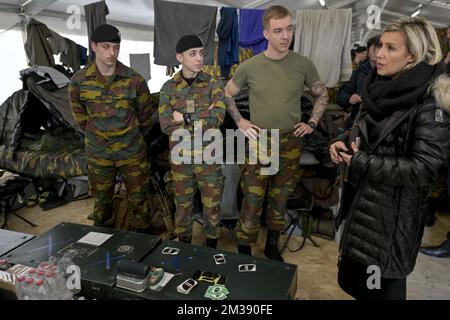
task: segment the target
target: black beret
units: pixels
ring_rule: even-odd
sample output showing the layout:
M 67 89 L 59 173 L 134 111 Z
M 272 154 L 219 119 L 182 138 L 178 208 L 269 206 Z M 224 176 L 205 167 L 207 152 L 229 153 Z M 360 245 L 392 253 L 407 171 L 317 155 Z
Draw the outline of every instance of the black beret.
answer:
M 102 24 L 96 28 L 91 36 L 91 41 L 98 43 L 101 42 L 121 43 L 121 38 L 120 31 L 115 27 L 111 25 L 107 24 Z
M 359 53 L 367 51 L 367 48 L 363 46 L 360 46 L 356 48 L 355 51 L 357 53 Z
M 181 53 L 187 50 L 194 48 L 204 47 L 204 45 L 202 41 L 198 36 L 194 35 L 186 35 L 179 39 L 176 46 L 176 53 Z

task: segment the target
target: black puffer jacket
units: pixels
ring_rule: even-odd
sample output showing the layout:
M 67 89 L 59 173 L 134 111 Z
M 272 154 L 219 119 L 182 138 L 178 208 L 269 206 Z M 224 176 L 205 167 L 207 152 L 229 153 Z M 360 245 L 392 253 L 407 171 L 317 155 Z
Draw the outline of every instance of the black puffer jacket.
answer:
M 423 233 L 427 199 L 432 184 L 446 166 L 450 140 L 449 121 L 450 104 L 448 100 L 450 79 L 448 77 L 436 83 L 435 94 L 441 92 L 439 100 L 443 105 L 438 106 L 434 97 L 427 93 L 418 104 L 405 109 L 396 111 L 385 125 L 376 143 L 369 147 L 367 127 L 367 111 L 362 110 L 357 122 L 361 144 L 351 161 L 349 181 L 344 187 L 338 224 L 345 217 L 346 222 L 341 242 L 341 253 L 368 266 L 373 265 L 380 266 L 384 278 L 404 278 L 413 271 Z

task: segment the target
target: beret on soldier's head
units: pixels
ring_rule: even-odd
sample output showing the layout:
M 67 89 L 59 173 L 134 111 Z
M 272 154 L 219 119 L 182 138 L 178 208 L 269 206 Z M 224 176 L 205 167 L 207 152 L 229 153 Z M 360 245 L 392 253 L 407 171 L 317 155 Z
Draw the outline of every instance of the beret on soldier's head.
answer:
M 363 46 L 358 46 L 355 50 L 356 53 L 359 53 L 367 51 L 367 48 Z
M 186 35 L 179 39 L 176 46 L 176 53 L 181 53 L 187 50 L 194 48 L 204 47 L 204 45 L 201 39 L 196 35 Z
M 102 24 L 96 28 L 91 36 L 91 41 L 98 43 L 101 42 L 121 43 L 121 38 L 120 31 L 115 27 L 111 25 L 107 24 Z

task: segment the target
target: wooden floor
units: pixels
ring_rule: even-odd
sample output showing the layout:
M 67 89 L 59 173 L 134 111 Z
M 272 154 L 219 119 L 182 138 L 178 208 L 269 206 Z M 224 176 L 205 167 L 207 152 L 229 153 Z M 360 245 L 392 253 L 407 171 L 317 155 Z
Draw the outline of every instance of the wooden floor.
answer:
M 298 265 L 298 288 L 295 299 L 353 299 L 340 289 L 337 283 L 337 264 L 338 250 L 335 241 L 330 241 L 315 237 L 320 246 L 318 249 L 308 242 L 302 250 L 296 253 L 291 253 L 287 249 L 283 255 L 286 262 Z M 407 283 L 408 299 L 450 299 L 450 258 L 438 259 L 419 254 L 415 270 L 410 276 Z M 48 211 L 42 211 L 39 206 L 21 209 L 17 213 L 37 224 L 38 227 L 33 228 L 14 216 L 10 218 L 7 229 L 38 235 L 45 232 L 63 221 L 91 225 L 93 221 L 86 219 L 93 206 L 93 198 L 83 200 L 72 202 L 61 207 Z M 422 245 L 433 245 L 441 243 L 450 229 L 450 214 L 438 214 L 435 225 L 426 229 Z M 224 250 L 237 252 L 231 232 L 224 227 L 218 247 Z M 262 229 L 257 246 L 253 250 L 254 255 L 263 257 L 266 230 Z M 204 240 L 201 235 L 199 226 L 194 226 L 194 244 L 201 244 Z M 297 237 L 292 239 L 290 245 L 294 248 L 301 240 Z

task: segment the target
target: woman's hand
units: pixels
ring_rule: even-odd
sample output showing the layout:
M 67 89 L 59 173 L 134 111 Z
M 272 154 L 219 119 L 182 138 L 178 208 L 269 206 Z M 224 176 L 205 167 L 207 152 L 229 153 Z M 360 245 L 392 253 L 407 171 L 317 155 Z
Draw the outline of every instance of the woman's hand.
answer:
M 329 146 L 331 159 L 334 163 L 338 164 L 342 163 L 343 159 L 342 158 L 339 154 L 343 151 L 348 151 L 348 150 L 344 142 L 342 141 L 338 141 Z
M 340 154 L 339 155 L 346 164 L 350 167 L 351 161 L 351 159 L 353 155 L 348 154 L 342 151 L 338 153 Z M 351 145 L 353 152 L 354 155 L 359 150 L 355 142 L 352 142 Z

